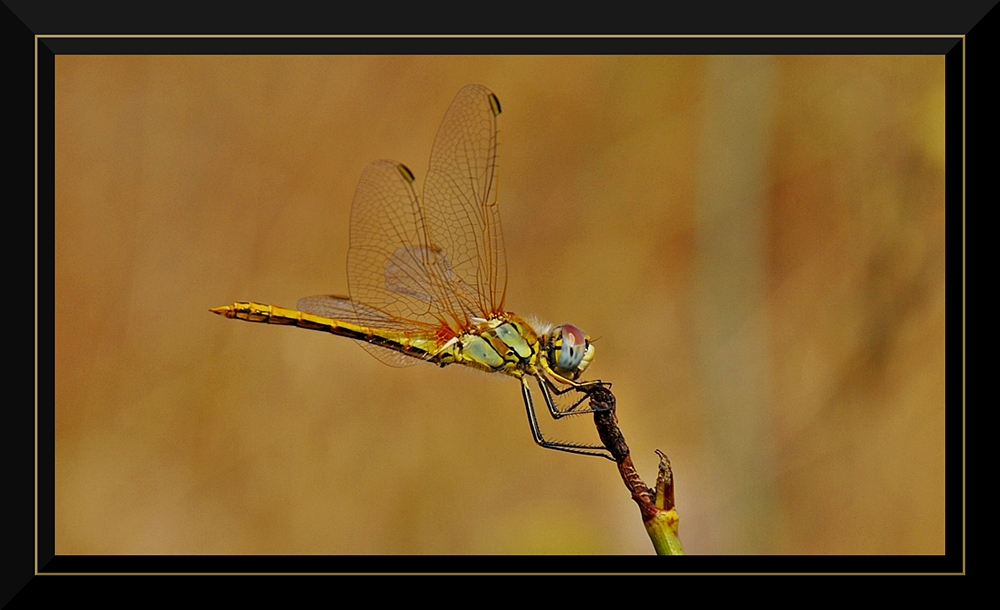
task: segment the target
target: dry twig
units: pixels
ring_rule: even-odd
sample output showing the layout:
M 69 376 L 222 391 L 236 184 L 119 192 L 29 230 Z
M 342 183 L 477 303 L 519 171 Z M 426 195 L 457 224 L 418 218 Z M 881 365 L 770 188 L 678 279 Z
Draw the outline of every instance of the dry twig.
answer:
M 656 450 L 660 460 L 656 488 L 649 488 L 640 478 L 631 459 L 628 447 L 618 425 L 615 411 L 616 403 L 615 398 L 607 384 L 600 384 L 588 390 L 590 404 L 594 411 L 595 425 L 602 442 L 616 462 L 623 481 L 639 508 L 643 523 L 658 555 L 675 555 L 684 554 L 678 535 L 679 518 L 674 505 L 674 490 L 672 473 L 669 460 L 663 452 Z

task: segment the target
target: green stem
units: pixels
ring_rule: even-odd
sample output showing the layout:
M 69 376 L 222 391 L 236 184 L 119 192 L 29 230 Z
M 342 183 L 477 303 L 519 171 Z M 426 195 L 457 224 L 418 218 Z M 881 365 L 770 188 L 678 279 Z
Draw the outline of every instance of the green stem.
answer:
M 684 555 L 684 550 L 676 532 L 678 517 L 676 510 L 672 509 L 668 511 L 658 511 L 651 521 L 644 523 L 644 525 L 657 555 Z

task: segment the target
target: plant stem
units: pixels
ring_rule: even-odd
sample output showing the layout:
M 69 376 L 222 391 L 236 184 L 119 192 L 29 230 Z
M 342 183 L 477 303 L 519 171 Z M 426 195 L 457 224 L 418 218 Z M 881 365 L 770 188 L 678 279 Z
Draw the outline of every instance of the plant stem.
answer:
M 644 526 L 658 555 L 683 555 L 684 551 L 678 536 L 679 517 L 674 504 L 674 484 L 669 459 L 663 452 L 656 450 L 660 459 L 656 488 L 650 488 L 640 479 L 629 454 L 629 449 L 617 423 L 615 398 L 608 386 L 602 384 L 588 390 L 591 406 L 594 410 L 595 425 L 602 442 L 616 461 L 622 480 L 638 506 Z

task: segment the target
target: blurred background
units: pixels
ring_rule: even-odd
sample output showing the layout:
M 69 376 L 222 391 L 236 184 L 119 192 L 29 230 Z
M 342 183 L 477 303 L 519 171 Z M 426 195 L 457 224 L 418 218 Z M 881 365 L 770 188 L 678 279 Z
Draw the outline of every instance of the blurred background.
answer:
M 944 552 L 944 61 L 939 56 L 624 56 L 58 56 L 56 60 L 56 552 L 60 554 L 653 553 L 636 508 L 610 461 L 541 449 L 533 444 L 516 380 L 453 367 L 389 368 L 343 338 L 294 328 L 248 324 L 211 315 L 208 308 L 246 299 L 292 307 L 301 296 L 348 292 L 346 269 L 350 207 L 358 179 L 368 161 L 387 157 L 409 165 L 422 185 L 433 137 L 455 93 L 469 82 L 486 85 L 500 98 L 500 204 L 508 258 L 507 308 L 521 315 L 580 326 L 598 341 L 589 377 L 613 382 L 620 423 L 641 476 L 653 483 L 659 448 L 673 461 L 681 539 L 690 554 L 936 554 Z M 547 435 L 584 442 L 596 440 L 590 416 L 556 424 L 540 413 Z

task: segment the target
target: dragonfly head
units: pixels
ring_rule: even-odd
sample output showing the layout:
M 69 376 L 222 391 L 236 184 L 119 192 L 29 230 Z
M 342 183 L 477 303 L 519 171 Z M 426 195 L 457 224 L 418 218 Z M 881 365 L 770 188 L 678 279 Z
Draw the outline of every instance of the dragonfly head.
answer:
M 546 340 L 548 362 L 554 371 L 569 379 L 576 380 L 589 365 L 594 357 L 594 347 L 587 336 L 578 328 L 570 324 L 566 324 L 552 329 Z

